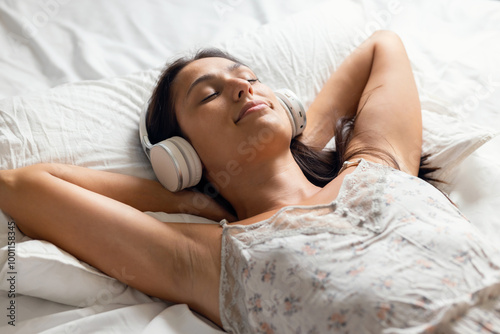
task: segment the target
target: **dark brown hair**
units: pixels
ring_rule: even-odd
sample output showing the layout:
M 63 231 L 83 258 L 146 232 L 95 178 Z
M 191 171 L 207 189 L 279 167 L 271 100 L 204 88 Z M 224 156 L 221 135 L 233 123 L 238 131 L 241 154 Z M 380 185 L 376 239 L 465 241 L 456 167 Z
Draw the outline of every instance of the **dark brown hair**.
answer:
M 336 177 L 342 165 L 346 161 L 359 154 L 370 154 L 387 161 L 392 165 L 399 168 L 395 158 L 387 152 L 376 148 L 366 148 L 355 150 L 347 150 L 348 145 L 352 138 L 355 121 L 353 118 L 340 118 L 336 125 L 335 138 L 336 150 L 324 150 L 320 148 L 309 147 L 296 138 L 292 140 L 290 147 L 294 158 L 309 181 L 318 186 L 323 187 Z M 173 136 L 181 136 L 181 130 L 177 122 L 172 95 L 172 86 L 178 73 L 186 66 L 196 60 L 212 57 L 220 57 L 242 64 L 239 60 L 224 51 L 213 48 L 199 50 L 194 56 L 179 58 L 166 67 L 163 71 L 154 90 L 148 106 L 148 116 L 146 124 L 150 142 L 154 144 Z M 438 169 L 429 167 L 425 163 L 428 156 L 422 156 L 420 164 L 419 177 L 427 181 L 436 181 L 428 175 Z M 207 193 L 208 181 L 203 177 L 201 182 L 196 188 L 200 191 Z M 216 190 L 212 188 L 209 195 L 216 198 L 224 205 L 229 205 L 226 201 L 216 194 Z

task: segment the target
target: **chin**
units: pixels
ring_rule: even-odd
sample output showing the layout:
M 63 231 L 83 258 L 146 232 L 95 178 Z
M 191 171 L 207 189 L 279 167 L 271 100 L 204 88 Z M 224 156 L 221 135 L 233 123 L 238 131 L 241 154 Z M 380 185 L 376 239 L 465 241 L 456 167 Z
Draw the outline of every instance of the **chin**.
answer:
M 275 117 L 275 115 L 265 115 L 260 117 L 255 123 L 255 133 L 261 136 L 273 137 L 273 139 L 286 138 L 291 138 L 291 128 L 288 120 L 284 120 L 288 123 L 284 123 L 282 119 Z
M 286 127 L 281 123 L 274 121 L 273 122 L 262 120 L 252 123 L 251 129 L 247 128 L 247 130 L 236 146 L 236 154 L 232 154 L 232 159 L 243 165 L 249 163 L 255 162 L 264 158 L 275 157 L 281 154 L 285 150 L 289 150 L 291 134 L 291 129 Z

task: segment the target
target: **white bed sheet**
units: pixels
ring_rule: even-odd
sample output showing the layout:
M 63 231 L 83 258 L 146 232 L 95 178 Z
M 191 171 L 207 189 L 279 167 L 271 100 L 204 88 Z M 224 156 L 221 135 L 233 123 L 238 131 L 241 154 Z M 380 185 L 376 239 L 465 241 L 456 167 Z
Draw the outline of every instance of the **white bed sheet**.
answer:
M 219 42 L 257 28 L 264 23 L 273 22 L 311 7 L 311 1 L 282 1 L 270 3 L 263 1 L 197 1 L 186 3 L 179 1 L 89 1 L 81 2 L 62 0 L 32 1 L 3 1 L 0 6 L 0 98 L 42 90 L 67 82 L 110 77 L 162 66 L 167 59 L 200 45 Z M 358 0 L 365 10 L 366 22 L 359 33 L 360 39 L 374 29 L 387 28 L 397 31 L 405 42 L 410 58 L 417 60 L 416 78 L 426 95 L 445 102 L 466 122 L 471 122 L 497 133 L 500 129 L 500 67 L 497 63 L 500 55 L 500 3 L 492 0 L 418 1 L 409 2 Z M 101 295 L 89 297 L 101 302 L 80 308 L 30 296 L 17 296 L 17 319 L 15 328 L 0 321 L 0 332 L 33 333 L 37 332 L 54 333 L 122 332 L 141 333 L 211 333 L 220 331 L 182 305 L 169 306 L 165 303 L 139 296 L 136 303 L 122 304 L 106 303 L 107 294 L 104 290 Z M 461 164 L 449 189 L 451 196 L 468 217 L 497 241 L 500 237 L 500 175 L 500 141 L 497 137 L 476 151 Z M 10 299 L 5 291 L 0 291 L 0 306 L 5 311 Z M 437 80 L 422 80 L 430 76 Z
M 50 88 L 62 83 L 98 79 L 128 74 L 164 65 L 167 59 L 203 44 L 224 40 L 255 29 L 264 24 L 278 20 L 311 7 L 325 0 L 264 1 L 222 0 L 207 1 L 157 0 L 140 1 L 136 0 L 110 0 L 106 1 L 92 0 L 81 1 L 69 0 L 36 0 L 14 1 L 5 0 L 0 2 L 0 77 L 0 98 Z

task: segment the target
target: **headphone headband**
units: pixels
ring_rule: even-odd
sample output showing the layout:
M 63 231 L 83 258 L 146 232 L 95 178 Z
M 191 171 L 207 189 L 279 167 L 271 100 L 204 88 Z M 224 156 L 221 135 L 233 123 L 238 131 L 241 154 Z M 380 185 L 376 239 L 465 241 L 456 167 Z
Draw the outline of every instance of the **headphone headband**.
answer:
M 139 132 L 141 145 L 144 151 L 148 158 L 149 160 L 150 158 L 150 151 L 153 145 L 151 143 L 149 139 L 146 125 L 147 111 L 148 107 L 148 103 L 146 102 L 141 112 L 140 117 Z

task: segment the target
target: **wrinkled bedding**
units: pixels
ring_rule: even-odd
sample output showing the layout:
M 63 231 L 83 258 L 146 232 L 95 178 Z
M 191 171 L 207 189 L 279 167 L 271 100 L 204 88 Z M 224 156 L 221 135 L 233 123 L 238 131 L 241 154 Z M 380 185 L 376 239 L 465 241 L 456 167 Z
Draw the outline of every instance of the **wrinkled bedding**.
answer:
M 401 36 L 409 54 L 422 101 L 424 129 L 424 150 L 433 154 L 433 163 L 441 168 L 438 176 L 448 183 L 437 185 L 451 197 L 466 216 L 494 241 L 500 240 L 500 154 L 500 64 L 500 2 L 490 0 L 424 1 L 412 2 L 372 0 L 328 1 L 302 2 L 197 1 L 190 3 L 152 1 L 143 3 L 116 1 L 85 1 L 51 0 L 33 1 L 6 1 L 0 4 L 0 169 L 14 168 L 44 161 L 67 163 L 150 178 L 155 178 L 138 140 L 139 109 L 148 98 L 159 72 L 166 61 L 205 45 L 215 45 L 230 51 L 254 69 L 261 81 L 276 89 L 286 87 L 295 91 L 307 107 L 328 77 L 352 49 L 376 29 L 392 29 Z M 0 327 L 2 333 L 118 332 L 145 333 L 219 333 L 220 329 L 183 305 L 173 305 L 145 295 L 103 274 L 47 242 L 31 240 L 9 224 L 11 220 L 0 212 L 0 305 L 4 311 Z M 211 223 L 197 216 L 151 213 L 165 221 Z M 8 323 L 13 300 L 15 327 Z M 16 245 L 14 255 L 9 242 Z

